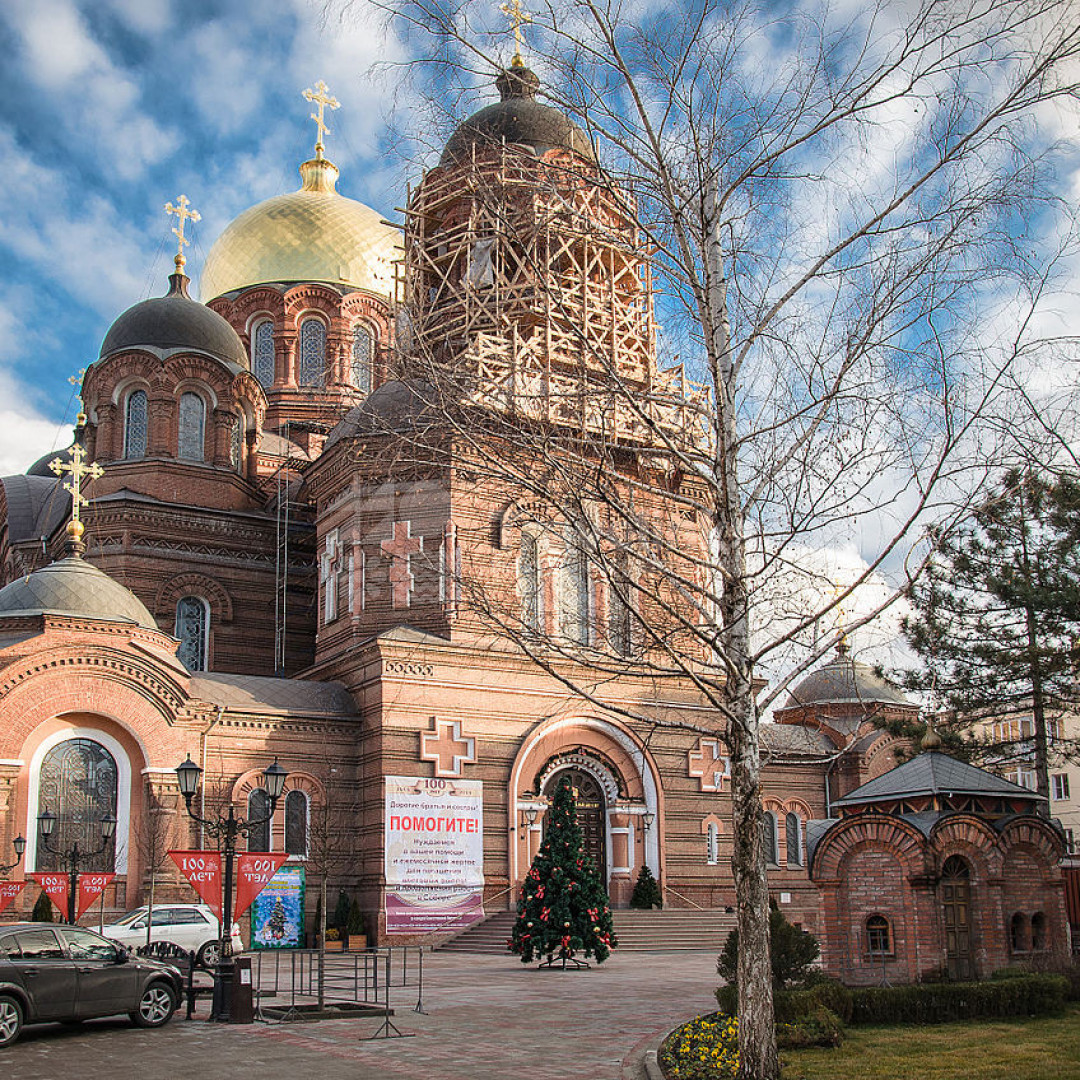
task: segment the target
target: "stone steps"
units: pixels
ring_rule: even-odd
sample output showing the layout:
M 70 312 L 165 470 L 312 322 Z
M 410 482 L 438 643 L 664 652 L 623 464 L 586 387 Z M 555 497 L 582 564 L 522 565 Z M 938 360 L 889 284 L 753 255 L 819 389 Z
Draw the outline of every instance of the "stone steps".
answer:
M 663 911 L 618 910 L 612 913 L 620 949 L 646 951 L 720 951 L 729 932 L 735 928 L 735 914 L 719 910 L 668 909 Z M 438 947 L 444 951 L 495 953 L 507 952 L 507 942 L 510 937 L 516 916 L 514 912 L 499 912 Z

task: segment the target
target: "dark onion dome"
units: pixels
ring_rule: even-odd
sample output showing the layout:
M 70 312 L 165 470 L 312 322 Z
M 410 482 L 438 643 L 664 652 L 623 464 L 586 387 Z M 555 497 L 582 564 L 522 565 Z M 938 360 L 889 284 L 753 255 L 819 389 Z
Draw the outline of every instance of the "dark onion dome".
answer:
M 248 359 L 240 338 L 226 320 L 216 312 L 191 298 L 187 290 L 188 277 L 175 273 L 169 276 L 170 290 L 165 296 L 144 301 L 133 306 L 117 318 L 106 335 L 99 354 L 102 359 L 122 350 L 145 347 L 167 350 L 183 349 L 205 353 L 247 369 Z
M 51 462 L 59 458 L 63 464 L 70 464 L 75 443 L 63 449 L 50 451 L 35 461 L 26 471 L 26 476 L 47 477 L 57 481 L 57 476 L 50 467 Z
M 374 435 L 395 432 L 415 431 L 431 425 L 439 417 L 436 392 L 429 384 L 418 380 L 401 381 L 393 380 L 382 384 L 360 404 L 351 408 L 329 434 L 323 448 L 323 452 L 341 440 L 366 435 Z
M 512 65 L 510 69 L 502 71 L 495 82 L 502 100 L 478 111 L 459 125 L 448 142 L 440 159 L 440 166 L 446 166 L 467 157 L 471 147 L 484 148 L 504 143 L 530 146 L 538 155 L 555 148 L 570 150 L 595 165 L 596 157 L 590 141 L 581 128 L 559 109 L 535 101 L 540 79 L 525 66 Z
M 157 624 L 148 610 L 132 592 L 100 570 L 77 555 L 73 554 L 11 582 L 0 591 L 0 621 L 5 617 L 50 614 L 90 619 L 97 621 L 129 623 L 148 629 L 157 630 Z
M 829 662 L 811 673 L 792 690 L 782 710 L 834 704 L 885 705 L 904 706 L 914 709 L 914 704 L 895 686 L 879 675 L 869 665 L 853 660 L 848 653 L 846 646 L 841 646 Z

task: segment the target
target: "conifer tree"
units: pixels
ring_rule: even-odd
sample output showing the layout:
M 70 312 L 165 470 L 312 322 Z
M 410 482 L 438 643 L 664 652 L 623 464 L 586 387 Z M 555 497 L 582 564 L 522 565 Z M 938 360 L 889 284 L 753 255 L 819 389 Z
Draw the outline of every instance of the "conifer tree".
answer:
M 570 781 L 565 778 L 556 788 L 544 840 L 523 885 L 518 905 L 518 916 L 509 945 L 512 952 L 519 954 L 524 964 L 545 956 L 547 965 L 571 963 L 580 967 L 575 955 L 593 956 L 599 964 L 617 944 L 608 897 L 593 860 L 583 851 L 582 833 L 577 823 Z
M 650 910 L 654 907 L 662 910 L 663 904 L 662 893 L 656 880 L 647 864 L 642 864 L 630 901 L 631 908 L 643 910 Z

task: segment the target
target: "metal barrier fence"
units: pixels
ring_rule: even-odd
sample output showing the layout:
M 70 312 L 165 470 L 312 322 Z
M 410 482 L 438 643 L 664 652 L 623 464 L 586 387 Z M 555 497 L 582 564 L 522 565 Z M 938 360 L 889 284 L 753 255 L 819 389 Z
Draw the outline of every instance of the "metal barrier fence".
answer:
M 423 949 L 418 946 L 390 946 L 349 953 L 320 953 L 316 950 L 257 951 L 250 954 L 257 1006 L 272 1003 L 277 1007 L 298 1009 L 318 1002 L 321 979 L 323 1003 L 328 1006 L 345 1004 L 378 1006 L 386 1003 L 389 989 L 413 987 L 417 989 L 418 1011 L 422 1011 L 423 979 Z

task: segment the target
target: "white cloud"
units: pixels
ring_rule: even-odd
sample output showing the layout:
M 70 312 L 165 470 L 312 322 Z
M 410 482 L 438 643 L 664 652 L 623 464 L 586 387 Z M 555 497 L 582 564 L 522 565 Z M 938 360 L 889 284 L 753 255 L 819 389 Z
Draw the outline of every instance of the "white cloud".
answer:
M 222 20 L 217 20 L 198 27 L 188 36 L 185 48 L 186 66 L 192 76 L 188 85 L 195 104 L 214 130 L 223 134 L 235 132 L 248 119 L 259 103 L 261 86 L 260 80 L 252 78 L 252 72 L 260 67 L 260 58 L 246 50 L 241 44 L 245 39 L 240 27 Z
M 143 34 L 153 34 L 163 30 L 170 25 L 172 16 L 169 0 L 96 0 L 101 6 L 111 10 L 118 19 L 132 29 Z
M 69 445 L 70 428 L 44 416 L 32 405 L 30 393 L 8 372 L 0 367 L 0 465 L 0 477 L 23 472 L 38 458 L 54 449 Z M 3 330 L 5 318 L 11 314 L 0 307 L 0 331 Z

